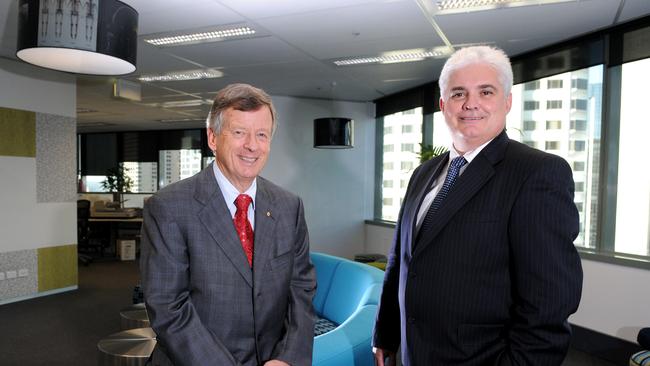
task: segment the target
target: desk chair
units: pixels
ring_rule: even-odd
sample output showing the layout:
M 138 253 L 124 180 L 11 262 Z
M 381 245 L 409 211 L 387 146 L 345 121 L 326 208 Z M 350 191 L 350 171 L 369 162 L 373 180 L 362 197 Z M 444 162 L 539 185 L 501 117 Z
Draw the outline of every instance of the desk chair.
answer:
M 100 225 L 94 226 L 90 225 L 88 220 L 90 217 L 90 200 L 80 199 L 77 203 L 78 248 L 78 256 L 79 260 L 82 264 L 87 265 L 94 259 L 89 253 L 95 253 L 102 257 L 104 248 L 109 245 L 109 234 L 108 230 L 103 230 Z

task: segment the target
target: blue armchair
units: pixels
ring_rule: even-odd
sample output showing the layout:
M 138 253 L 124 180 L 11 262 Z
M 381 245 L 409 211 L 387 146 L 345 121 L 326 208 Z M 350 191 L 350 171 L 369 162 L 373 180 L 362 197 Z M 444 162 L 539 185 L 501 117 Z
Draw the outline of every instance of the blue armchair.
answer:
M 314 340 L 313 361 L 312 366 L 367 366 L 374 365 L 371 347 L 372 332 L 384 275 L 382 271 L 374 267 L 342 258 L 320 253 L 311 252 L 311 258 L 316 270 L 318 288 L 313 302 L 315 310 L 321 322 L 329 323 L 334 329 L 316 336 Z

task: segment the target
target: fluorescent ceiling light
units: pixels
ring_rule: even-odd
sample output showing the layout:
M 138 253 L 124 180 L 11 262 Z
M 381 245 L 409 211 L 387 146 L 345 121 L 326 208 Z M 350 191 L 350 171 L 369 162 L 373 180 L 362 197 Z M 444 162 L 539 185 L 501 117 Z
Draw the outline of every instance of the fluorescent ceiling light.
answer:
M 138 77 L 138 80 L 145 82 L 165 82 L 174 81 L 195 80 L 202 79 L 219 78 L 223 76 L 223 73 L 221 71 L 214 69 L 200 69 L 196 70 L 190 70 L 177 72 L 173 72 L 162 74 L 142 75 Z
M 513 7 L 535 5 L 541 5 L 565 2 L 574 2 L 580 0 L 437 0 L 436 3 L 437 9 L 436 14 L 441 14 L 464 13 L 474 11 L 490 10 L 495 9 Z
M 200 121 L 204 123 L 205 119 L 195 118 L 178 118 L 176 119 L 158 119 L 157 121 L 161 123 L 167 123 L 186 122 L 196 122 Z
M 192 99 L 188 100 L 172 101 L 165 102 L 158 104 L 160 106 L 164 108 L 174 108 L 189 107 L 193 107 L 202 105 L 206 104 L 210 104 L 213 102 L 200 99 Z
M 229 28 L 214 28 L 198 31 L 194 30 L 190 33 L 180 34 L 170 34 L 154 38 L 143 39 L 144 41 L 153 45 L 162 47 L 211 42 L 215 42 L 230 39 L 234 39 L 249 38 L 255 35 L 257 32 L 253 29 L 247 26 L 234 26 Z
M 363 64 L 381 63 L 382 64 L 420 61 L 431 58 L 443 58 L 448 56 L 452 51 L 449 47 L 443 46 L 428 50 L 426 49 L 403 50 L 399 51 L 389 51 L 377 56 L 373 56 L 335 60 L 333 63 L 338 66 L 347 66 Z

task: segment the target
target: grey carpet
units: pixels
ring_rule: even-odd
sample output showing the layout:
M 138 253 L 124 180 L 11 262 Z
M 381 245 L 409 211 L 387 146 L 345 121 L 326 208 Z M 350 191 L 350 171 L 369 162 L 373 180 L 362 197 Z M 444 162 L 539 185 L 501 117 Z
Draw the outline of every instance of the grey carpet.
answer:
M 119 311 L 132 304 L 132 289 L 139 281 L 137 262 L 94 262 L 87 267 L 79 266 L 79 290 L 0 306 L 0 352 L 0 366 L 97 366 L 97 342 L 110 334 L 120 331 L 120 322 Z M 615 366 L 580 351 L 571 350 L 562 366 Z

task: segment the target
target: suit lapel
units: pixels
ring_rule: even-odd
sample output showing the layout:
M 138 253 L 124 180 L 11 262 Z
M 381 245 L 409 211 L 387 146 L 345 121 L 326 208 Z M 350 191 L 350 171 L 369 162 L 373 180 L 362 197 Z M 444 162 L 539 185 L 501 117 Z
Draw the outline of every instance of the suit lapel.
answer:
M 407 203 L 412 202 L 413 204 L 405 207 L 405 211 L 403 217 L 409 217 L 413 219 L 406 223 L 408 230 L 402 230 L 408 233 L 409 237 L 404 242 L 412 243 L 413 244 L 417 235 L 416 229 L 417 217 L 420 207 L 425 196 L 428 193 L 431 186 L 448 160 L 449 153 L 448 152 L 434 159 L 429 166 L 422 166 L 422 169 L 426 169 L 422 173 L 422 177 L 426 179 L 418 179 L 416 182 L 417 186 L 413 187 L 414 197 L 412 200 L 408 200 Z M 412 254 L 413 245 L 408 245 L 408 252 L 409 258 Z
M 436 236 L 449 221 L 490 179 L 494 174 L 494 165 L 498 163 L 503 157 L 507 146 L 508 138 L 505 131 L 500 134 L 477 155 L 467 167 L 463 174 L 458 177 L 454 185 L 448 195 L 435 214 L 436 218 L 430 226 L 426 228 L 422 234 L 413 254 L 416 255 L 432 242 Z
M 252 272 L 249 265 L 236 232 L 229 210 L 214 176 L 213 167 L 210 165 L 202 171 L 199 180 L 195 195 L 195 199 L 205 206 L 199 211 L 199 219 L 205 228 L 211 235 L 215 243 L 219 246 L 235 268 L 252 288 Z
M 254 283 L 257 284 L 262 280 L 261 276 L 265 274 L 264 268 L 272 256 L 275 240 L 275 235 L 276 217 L 273 216 L 281 213 L 273 211 L 274 205 L 273 204 L 274 198 L 265 181 L 263 178 L 258 177 L 255 207 L 254 257 L 254 269 L 253 273 Z

